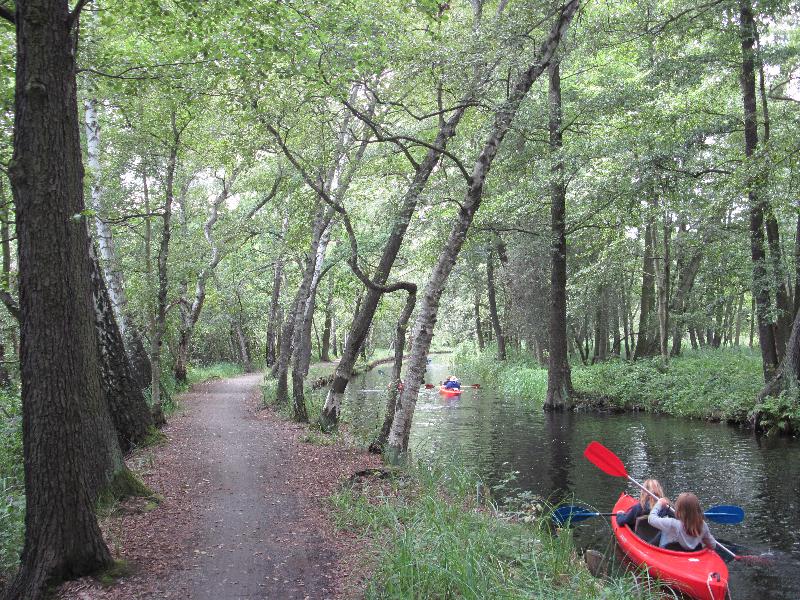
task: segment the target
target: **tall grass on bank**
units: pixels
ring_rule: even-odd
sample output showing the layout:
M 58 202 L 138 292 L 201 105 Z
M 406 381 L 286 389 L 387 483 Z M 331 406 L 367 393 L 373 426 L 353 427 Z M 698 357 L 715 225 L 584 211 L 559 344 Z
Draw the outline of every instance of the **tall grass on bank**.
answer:
M 744 349 L 688 350 L 679 357 L 671 359 L 667 368 L 662 367 L 660 358 L 644 359 L 635 362 L 615 359 L 593 365 L 572 365 L 572 379 L 575 390 L 590 397 L 601 398 L 608 404 L 622 409 L 660 412 L 686 417 L 744 421 L 754 406 L 756 397 L 763 385 L 763 378 L 760 355 L 756 352 Z M 545 398 L 547 385 L 547 371 L 525 353 L 513 353 L 503 365 L 497 362 L 491 349 L 479 354 L 472 345 L 464 344 L 457 349 L 452 359 L 460 371 L 476 373 L 504 393 L 526 399 L 540 405 Z
M 526 522 L 507 519 L 492 506 L 479 506 L 476 494 L 477 481 L 464 470 L 421 465 L 395 479 L 365 484 L 362 489 L 345 489 L 331 497 L 337 526 L 379 541 L 374 544 L 376 565 L 366 595 L 370 599 L 409 598 L 521 599 L 538 598 L 558 599 L 595 598 L 614 599 L 657 598 L 655 594 L 636 586 L 632 578 L 594 579 L 577 554 L 568 530 L 552 536 L 546 514 Z

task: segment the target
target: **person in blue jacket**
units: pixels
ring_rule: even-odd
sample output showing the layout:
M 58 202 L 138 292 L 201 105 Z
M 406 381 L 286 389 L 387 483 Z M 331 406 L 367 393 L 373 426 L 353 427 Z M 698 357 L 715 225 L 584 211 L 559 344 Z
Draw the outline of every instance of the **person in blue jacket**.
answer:
M 642 490 L 639 498 L 639 502 L 631 507 L 627 512 L 623 513 L 620 511 L 617 515 L 617 525 L 628 525 L 631 529 L 635 528 L 637 518 L 641 516 L 648 516 L 655 503 L 651 495 Z M 643 484 L 644 487 L 658 498 L 662 498 L 664 494 L 661 484 L 655 479 L 646 479 Z M 664 506 L 659 510 L 659 516 L 666 516 L 668 513 L 668 507 Z
M 459 380 L 454 376 L 451 375 L 444 383 L 443 386 L 446 389 L 460 389 L 461 385 Z

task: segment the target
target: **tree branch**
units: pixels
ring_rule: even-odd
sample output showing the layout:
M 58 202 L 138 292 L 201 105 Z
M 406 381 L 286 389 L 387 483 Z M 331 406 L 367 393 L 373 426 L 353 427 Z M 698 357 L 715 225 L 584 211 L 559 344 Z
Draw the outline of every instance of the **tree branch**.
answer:
M 0 4 L 0 18 L 4 19 L 12 24 L 16 24 L 16 17 L 14 12 L 5 6 Z
M 0 299 L 6 307 L 8 311 L 15 320 L 19 323 L 21 318 L 20 313 L 20 309 L 17 300 L 6 290 L 0 290 Z
M 268 202 L 274 198 L 283 179 L 283 173 L 279 168 L 279 172 L 270 191 L 245 215 L 245 220 L 249 220 L 251 218 Z
M 78 19 L 82 10 L 85 6 L 90 0 L 78 0 L 78 1 L 73 9 L 70 13 L 68 19 L 68 26 L 71 30 L 72 27 Z

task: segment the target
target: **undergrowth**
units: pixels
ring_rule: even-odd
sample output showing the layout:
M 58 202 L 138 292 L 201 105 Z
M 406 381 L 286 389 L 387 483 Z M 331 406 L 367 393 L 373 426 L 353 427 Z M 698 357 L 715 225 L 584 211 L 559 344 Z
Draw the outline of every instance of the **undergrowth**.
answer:
M 632 578 L 598 579 L 591 576 L 577 553 L 568 530 L 553 536 L 546 513 L 525 521 L 511 517 L 499 507 L 483 502 L 475 491 L 481 489 L 480 483 L 464 469 L 420 464 L 394 479 L 368 482 L 362 488 L 346 488 L 331 497 L 336 525 L 379 542 L 374 545 L 378 553 L 365 597 L 375 599 L 446 598 L 485 599 L 561 598 L 648 599 L 658 595 L 635 585 Z
M 681 357 L 673 358 L 665 369 L 658 358 L 641 359 L 635 362 L 615 359 L 593 365 L 572 365 L 572 382 L 577 393 L 591 399 L 602 399 L 608 406 L 628 410 L 642 410 L 686 417 L 744 422 L 755 405 L 756 396 L 764 385 L 760 355 L 748 349 L 701 350 L 685 350 Z M 532 357 L 522 352 L 512 353 L 506 363 L 501 365 L 490 350 L 479 354 L 472 345 L 464 344 L 455 351 L 453 361 L 460 370 L 474 373 L 504 393 L 522 398 L 540 407 L 545 398 L 547 386 L 547 370 L 535 362 Z M 775 420 L 784 422 L 789 418 L 800 416 L 798 406 L 784 398 L 769 401 L 765 407 Z
M 0 581 L 16 569 L 24 538 L 24 524 L 25 504 L 22 436 L 22 410 L 18 389 L 0 391 Z
M 205 366 L 190 366 L 187 370 L 187 382 L 189 386 L 207 381 L 213 379 L 224 379 L 238 375 L 243 372 L 241 365 L 235 363 L 223 362 Z

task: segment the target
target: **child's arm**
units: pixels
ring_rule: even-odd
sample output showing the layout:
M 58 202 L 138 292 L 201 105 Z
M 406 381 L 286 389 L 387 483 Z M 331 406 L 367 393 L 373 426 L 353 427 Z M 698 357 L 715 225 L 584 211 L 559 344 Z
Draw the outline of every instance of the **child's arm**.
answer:
M 704 523 L 702 532 L 701 537 L 703 545 L 708 548 L 715 549 L 717 545 L 717 543 L 715 539 L 711 533 L 707 523 Z
M 618 513 L 617 520 L 617 524 L 621 526 L 626 525 L 633 527 L 637 518 L 641 513 L 641 508 L 638 503 L 620 515 L 621 511 Z
M 677 521 L 670 517 L 663 517 L 659 516 L 659 512 L 664 506 L 668 505 L 668 500 L 665 498 L 660 498 L 652 508 L 648 517 L 648 523 L 659 530 L 664 531 L 673 527 Z

